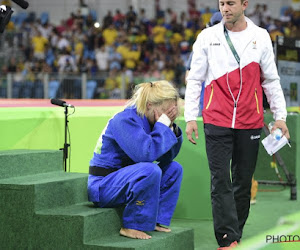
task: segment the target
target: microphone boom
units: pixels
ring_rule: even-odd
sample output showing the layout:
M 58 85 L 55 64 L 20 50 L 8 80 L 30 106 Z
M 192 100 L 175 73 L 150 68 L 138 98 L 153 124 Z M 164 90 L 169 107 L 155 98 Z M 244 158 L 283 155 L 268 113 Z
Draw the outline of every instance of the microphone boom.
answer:
M 51 99 L 51 104 L 63 107 L 69 107 L 74 108 L 74 106 L 65 102 L 64 100 L 56 99 L 52 98 L 54 99 Z
M 11 0 L 14 2 L 21 7 L 21 8 L 26 9 L 28 8 L 29 4 L 27 1 L 21 0 Z

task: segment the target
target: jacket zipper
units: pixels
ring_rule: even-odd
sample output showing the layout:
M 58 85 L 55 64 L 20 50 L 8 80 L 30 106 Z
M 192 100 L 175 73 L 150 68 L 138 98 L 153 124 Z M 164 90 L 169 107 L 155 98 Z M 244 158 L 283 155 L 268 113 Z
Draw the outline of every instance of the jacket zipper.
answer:
M 237 101 L 234 101 L 234 106 L 233 115 L 232 124 L 232 128 L 234 128 L 235 124 L 236 115 L 237 105 Z
M 257 94 L 257 88 L 255 88 L 255 97 L 256 101 L 257 113 L 260 114 L 259 105 Z
M 213 95 L 214 89 L 213 88 L 213 84 L 211 84 L 211 92 L 210 97 L 208 103 L 206 107 L 206 109 L 208 109 L 211 103 Z

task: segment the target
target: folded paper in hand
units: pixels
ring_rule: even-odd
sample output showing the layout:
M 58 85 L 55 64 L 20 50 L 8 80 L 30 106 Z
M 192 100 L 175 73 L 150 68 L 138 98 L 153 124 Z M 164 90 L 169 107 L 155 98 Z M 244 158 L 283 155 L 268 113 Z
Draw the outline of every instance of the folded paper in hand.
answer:
M 284 136 L 282 136 L 280 140 L 275 140 L 272 135 L 273 134 L 269 134 L 267 137 L 262 140 L 262 143 L 266 150 L 269 155 L 273 155 L 274 154 L 284 146 L 289 143 L 288 139 Z

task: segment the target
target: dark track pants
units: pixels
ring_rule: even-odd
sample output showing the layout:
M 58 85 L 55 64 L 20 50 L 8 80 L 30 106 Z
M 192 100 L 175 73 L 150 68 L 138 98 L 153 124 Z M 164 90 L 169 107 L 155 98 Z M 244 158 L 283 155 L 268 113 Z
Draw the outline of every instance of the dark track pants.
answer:
M 261 129 L 243 129 L 243 130 L 220 127 L 209 124 L 205 124 L 204 129 L 206 141 L 206 148 L 211 176 L 211 198 L 215 236 L 220 246 L 227 246 L 234 241 L 239 241 L 242 236 L 243 228 L 249 213 L 251 193 L 251 182 L 255 169 L 260 139 Z

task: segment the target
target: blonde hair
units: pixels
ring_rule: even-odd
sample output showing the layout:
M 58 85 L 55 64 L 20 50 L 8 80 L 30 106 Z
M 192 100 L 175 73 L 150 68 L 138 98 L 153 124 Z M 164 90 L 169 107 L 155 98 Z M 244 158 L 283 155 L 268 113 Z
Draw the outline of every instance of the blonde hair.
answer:
M 135 106 L 137 109 L 137 113 L 142 116 L 146 114 L 147 108 L 147 103 L 151 103 L 154 105 L 160 105 L 164 102 L 173 100 L 176 101 L 179 99 L 179 95 L 177 91 L 171 83 L 165 80 L 159 80 L 161 81 L 148 82 L 139 84 L 135 87 L 134 92 L 131 98 L 127 103 L 125 107 Z

